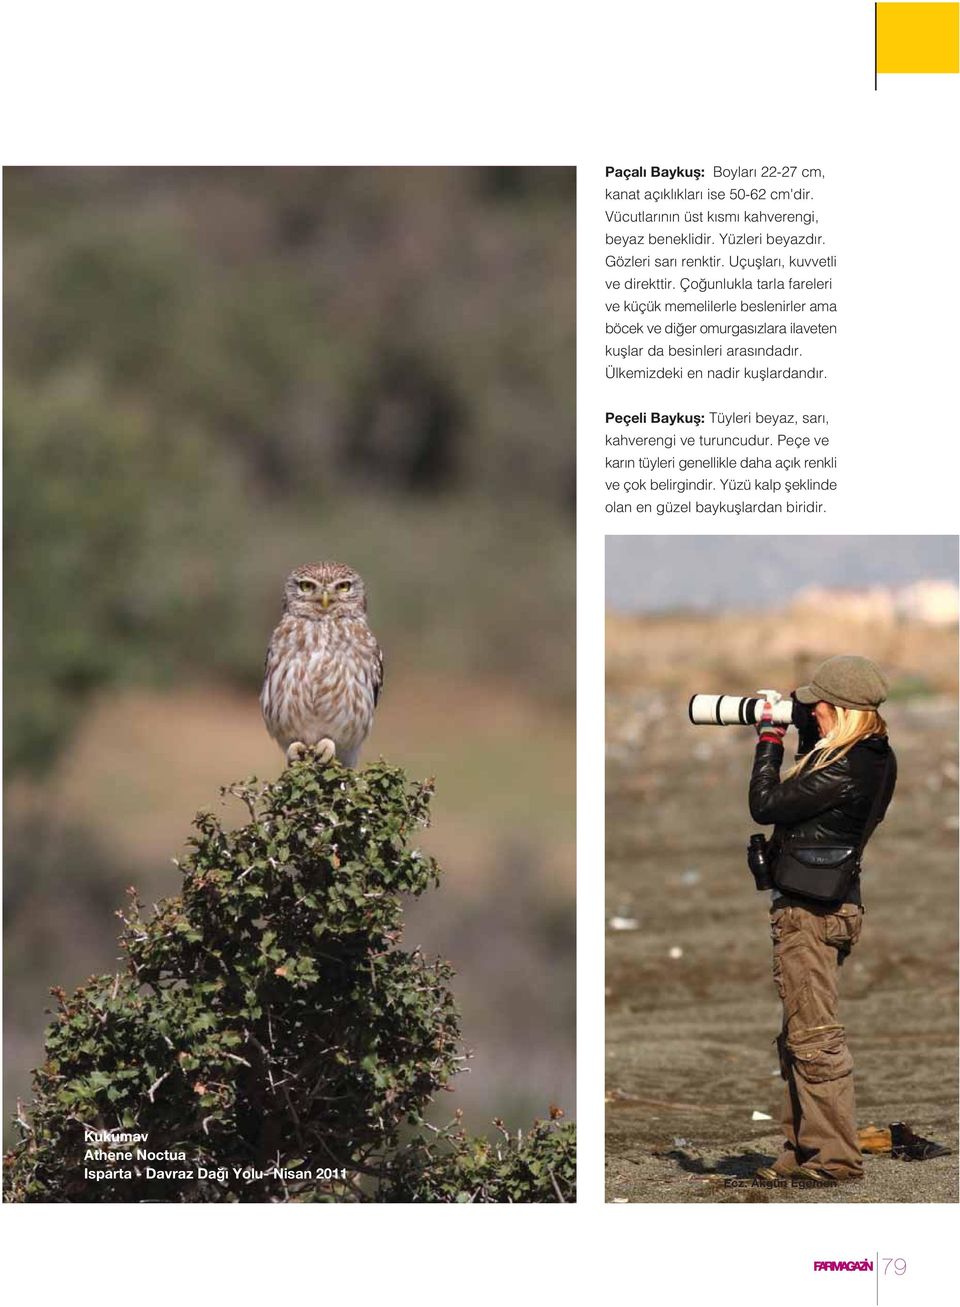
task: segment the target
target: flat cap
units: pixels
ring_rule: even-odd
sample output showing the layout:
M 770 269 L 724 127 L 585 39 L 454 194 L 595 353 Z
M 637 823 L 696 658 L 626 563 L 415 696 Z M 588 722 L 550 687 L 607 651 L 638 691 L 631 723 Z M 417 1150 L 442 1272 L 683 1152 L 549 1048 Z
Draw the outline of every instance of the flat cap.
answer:
M 889 684 L 879 669 L 870 659 L 855 655 L 838 655 L 828 659 L 819 666 L 809 684 L 799 687 L 795 692 L 797 700 L 802 703 L 811 704 L 821 701 L 851 709 L 868 710 L 877 708 L 887 697 Z

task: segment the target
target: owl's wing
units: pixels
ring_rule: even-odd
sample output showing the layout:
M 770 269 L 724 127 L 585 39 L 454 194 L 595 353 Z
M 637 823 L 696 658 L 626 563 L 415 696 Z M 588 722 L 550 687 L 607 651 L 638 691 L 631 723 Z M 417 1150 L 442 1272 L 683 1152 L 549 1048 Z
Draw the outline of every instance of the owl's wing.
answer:
M 279 626 L 273 633 L 267 648 L 264 661 L 264 670 L 263 693 L 266 693 L 272 671 L 276 666 L 278 659 L 278 643 Z
M 384 661 L 382 649 L 377 645 L 374 662 L 373 679 L 374 707 L 378 705 L 381 696 L 384 678 Z

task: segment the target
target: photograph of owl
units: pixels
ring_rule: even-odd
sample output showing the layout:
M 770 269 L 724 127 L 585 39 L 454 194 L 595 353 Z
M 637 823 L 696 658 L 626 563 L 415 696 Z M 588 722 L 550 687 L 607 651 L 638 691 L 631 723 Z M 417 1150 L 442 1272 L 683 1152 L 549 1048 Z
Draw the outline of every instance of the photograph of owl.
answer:
M 285 581 L 282 615 L 268 646 L 260 703 L 267 729 L 286 754 L 288 761 L 295 761 L 304 746 L 318 747 L 322 758 L 336 757 L 344 766 L 355 767 L 361 746 L 370 730 L 383 683 L 383 654 L 368 624 L 365 585 L 358 572 L 336 561 L 297 566 Z

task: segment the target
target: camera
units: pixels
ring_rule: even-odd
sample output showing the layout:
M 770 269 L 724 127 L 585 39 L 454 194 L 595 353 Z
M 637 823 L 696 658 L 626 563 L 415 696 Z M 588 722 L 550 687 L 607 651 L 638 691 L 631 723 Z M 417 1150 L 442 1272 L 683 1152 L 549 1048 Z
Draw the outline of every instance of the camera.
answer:
M 816 746 L 820 733 L 812 705 L 797 702 L 794 692 L 787 699 L 774 690 L 759 690 L 755 696 L 744 696 L 696 694 L 689 700 L 688 713 L 691 723 L 697 725 L 739 725 L 756 726 L 765 721 L 782 726 L 794 725 L 798 733 L 797 758 L 801 757 Z

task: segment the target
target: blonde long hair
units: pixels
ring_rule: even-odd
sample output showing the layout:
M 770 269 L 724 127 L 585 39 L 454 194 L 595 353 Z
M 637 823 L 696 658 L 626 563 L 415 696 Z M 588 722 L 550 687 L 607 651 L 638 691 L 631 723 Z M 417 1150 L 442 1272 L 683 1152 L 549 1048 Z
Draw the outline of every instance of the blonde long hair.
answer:
M 836 718 L 834 726 L 822 739 L 818 747 L 810 750 L 785 773 L 784 780 L 798 775 L 805 769 L 820 770 L 843 758 L 859 741 L 871 736 L 887 736 L 887 725 L 876 709 L 851 709 L 831 704 Z

